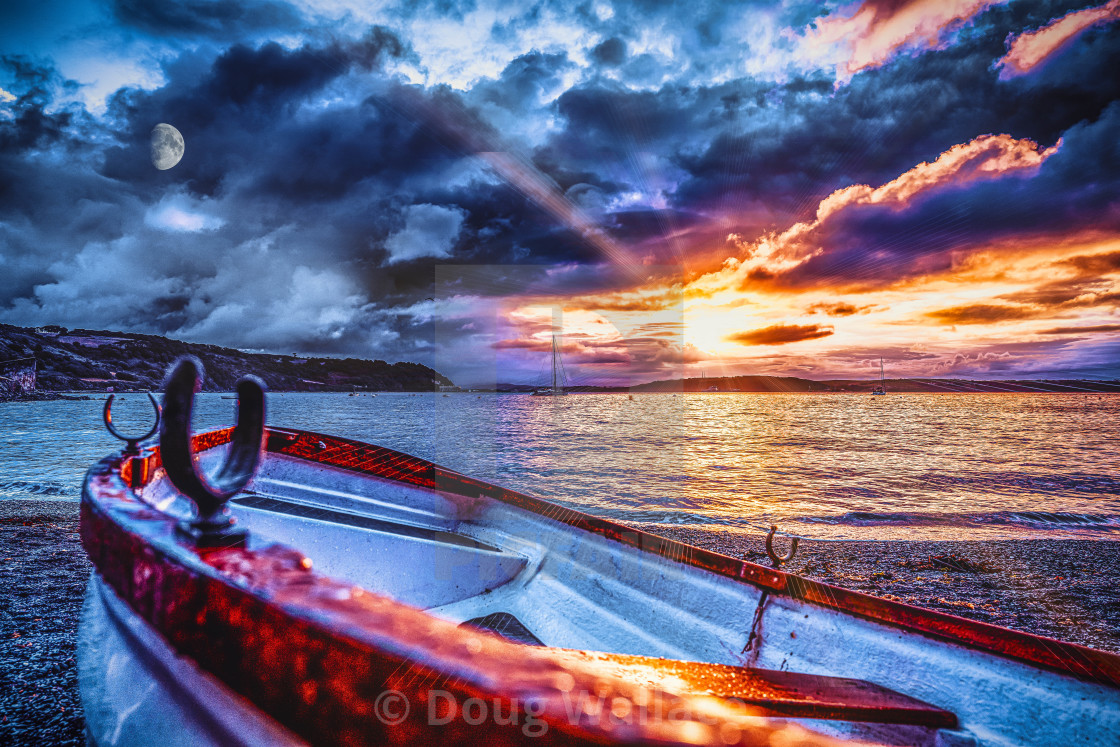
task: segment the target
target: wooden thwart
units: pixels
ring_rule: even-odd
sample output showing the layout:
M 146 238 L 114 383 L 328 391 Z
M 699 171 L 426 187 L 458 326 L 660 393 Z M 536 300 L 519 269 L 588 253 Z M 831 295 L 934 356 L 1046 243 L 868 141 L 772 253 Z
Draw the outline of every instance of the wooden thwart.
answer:
M 603 675 L 681 695 L 709 695 L 741 702 L 759 715 L 926 726 L 933 728 L 955 728 L 958 720 L 954 714 L 922 701 L 863 680 L 697 662 L 680 661 L 648 657 L 555 649 L 557 659 L 586 670 L 597 670 Z

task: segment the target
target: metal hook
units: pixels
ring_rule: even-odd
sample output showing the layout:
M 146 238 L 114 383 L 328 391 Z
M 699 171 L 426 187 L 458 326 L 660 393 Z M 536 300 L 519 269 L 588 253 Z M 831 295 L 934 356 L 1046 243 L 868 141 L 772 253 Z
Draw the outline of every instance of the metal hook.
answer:
M 199 546 L 227 546 L 244 543 L 246 531 L 234 527 L 235 522 L 226 505 L 227 500 L 239 492 L 253 479 L 259 464 L 264 445 L 265 402 L 263 381 L 253 376 L 242 377 L 237 383 L 237 419 L 226 458 L 215 476 L 208 478 L 199 472 L 192 444 L 192 419 L 194 395 L 201 386 L 204 374 L 201 362 L 193 356 L 183 356 L 176 361 L 167 377 L 164 399 L 164 415 L 160 430 L 161 459 L 168 478 L 177 490 L 191 499 L 198 509 L 198 518 L 192 522 L 181 524 L 179 528 Z
M 779 569 L 781 564 L 789 561 L 795 556 L 799 541 L 797 537 L 791 537 L 791 545 L 789 551 L 784 555 L 778 556 L 773 549 L 773 538 L 777 530 L 777 525 L 772 525 L 766 539 L 766 551 L 775 569 Z
M 142 436 L 134 437 L 124 435 L 115 428 L 112 422 L 111 406 L 116 395 L 110 394 L 105 403 L 103 411 L 103 421 L 109 432 L 115 437 L 127 443 L 123 454 L 127 456 L 137 456 L 140 452 L 138 444 L 154 435 L 157 431 L 161 422 L 161 408 L 153 394 L 149 391 L 147 395 L 155 411 L 155 422 L 149 431 Z

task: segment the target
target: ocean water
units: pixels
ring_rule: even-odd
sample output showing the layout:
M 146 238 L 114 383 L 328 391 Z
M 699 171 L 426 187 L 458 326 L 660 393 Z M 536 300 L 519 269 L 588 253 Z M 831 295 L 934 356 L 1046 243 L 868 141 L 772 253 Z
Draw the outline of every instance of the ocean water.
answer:
M 556 398 L 484 394 L 269 394 L 269 424 L 309 429 L 375 443 L 432 460 L 446 467 L 600 516 L 635 524 L 678 524 L 760 530 L 775 522 L 784 531 L 813 537 L 843 539 L 1120 538 L 1120 396 L 987 394 L 959 395 L 637 394 L 574 395 Z M 100 422 L 103 400 L 0 403 L 0 499 L 77 500 L 83 473 L 95 460 L 120 447 Z M 151 423 L 152 409 L 143 395 L 118 395 L 113 422 L 126 433 L 143 433 Z M 196 403 L 196 431 L 233 423 L 235 401 L 215 394 L 201 394 Z

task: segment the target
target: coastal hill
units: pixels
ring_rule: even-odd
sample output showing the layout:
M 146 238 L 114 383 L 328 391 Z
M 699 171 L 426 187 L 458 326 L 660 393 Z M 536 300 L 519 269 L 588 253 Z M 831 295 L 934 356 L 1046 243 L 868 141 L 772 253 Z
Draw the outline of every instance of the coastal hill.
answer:
M 792 377 L 748 376 L 712 377 L 666 380 L 661 380 L 631 387 L 632 392 L 695 392 L 716 391 L 729 392 L 733 391 L 748 392 L 823 392 L 831 390 L 825 383 Z
M 879 379 L 861 380 L 830 380 L 818 381 L 792 377 L 738 376 L 734 377 L 709 377 L 657 381 L 631 387 L 632 392 L 762 392 L 867 393 L 880 384 Z M 887 393 L 989 393 L 1008 392 L 1031 393 L 1102 393 L 1109 392 L 1120 393 L 1120 381 L 1082 380 L 974 380 L 952 379 L 888 379 L 884 382 Z
M 204 364 L 206 377 L 202 388 L 207 391 L 232 391 L 239 376 L 249 373 L 261 377 L 272 391 L 431 391 L 441 386 L 450 386 L 452 381 L 425 365 L 405 362 L 391 364 L 380 360 L 338 359 L 250 353 L 212 345 L 188 343 L 153 335 L 72 329 L 53 326 L 30 329 L 0 324 L 0 394 L 25 385 L 31 374 L 37 392 L 159 390 L 168 365 L 181 355 L 196 355 Z

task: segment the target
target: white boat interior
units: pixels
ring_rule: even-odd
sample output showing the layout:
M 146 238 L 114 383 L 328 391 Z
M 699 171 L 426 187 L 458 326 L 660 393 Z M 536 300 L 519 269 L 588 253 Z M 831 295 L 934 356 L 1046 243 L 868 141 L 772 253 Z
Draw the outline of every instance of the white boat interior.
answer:
M 883 621 L 768 591 L 764 586 L 712 572 L 683 558 L 668 557 L 643 550 L 639 531 L 630 543 L 572 526 L 559 506 L 551 514 L 493 498 L 440 491 L 268 452 L 249 488 L 229 502 L 232 513 L 252 536 L 294 547 L 309 557 L 316 571 L 419 608 L 452 622 L 485 628 L 522 643 L 845 677 L 870 681 L 951 712 L 960 722 L 955 730 L 804 719 L 800 722 L 819 733 L 885 744 L 994 745 L 1120 744 L 1120 699 L 1114 687 Z M 191 506 L 157 470 L 141 498 L 160 510 L 187 517 Z M 226 448 L 218 447 L 200 453 L 200 468 L 213 472 L 220 464 Z

